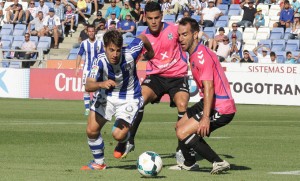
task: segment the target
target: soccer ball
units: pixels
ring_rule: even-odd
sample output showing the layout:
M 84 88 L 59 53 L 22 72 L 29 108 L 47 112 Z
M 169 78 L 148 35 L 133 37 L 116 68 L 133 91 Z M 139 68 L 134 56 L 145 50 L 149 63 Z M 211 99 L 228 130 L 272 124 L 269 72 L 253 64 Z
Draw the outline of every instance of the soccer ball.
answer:
M 158 175 L 161 170 L 163 165 L 161 157 L 156 153 L 151 151 L 146 151 L 140 155 L 137 161 L 137 168 L 140 174 L 144 176 L 145 177 L 154 177 Z

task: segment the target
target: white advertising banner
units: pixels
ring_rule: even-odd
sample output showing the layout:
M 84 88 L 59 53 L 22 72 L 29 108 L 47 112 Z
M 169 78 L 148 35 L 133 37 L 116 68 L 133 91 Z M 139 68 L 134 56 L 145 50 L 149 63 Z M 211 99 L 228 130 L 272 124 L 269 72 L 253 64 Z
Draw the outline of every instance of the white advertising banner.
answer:
M 258 104 L 281 105 L 300 105 L 300 65 L 294 64 L 256 64 L 247 63 L 241 64 L 223 63 L 222 66 L 224 69 L 231 86 L 231 91 L 236 103 L 245 104 Z M 199 94 L 195 95 L 197 91 L 195 87 L 196 86 L 194 82 L 190 80 L 191 89 L 191 93 L 193 97 L 191 97 L 191 101 L 195 102 L 200 100 Z
M 30 69 L 16 69 L 4 68 L 0 68 L 0 97 L 15 98 L 29 98 L 29 81 Z

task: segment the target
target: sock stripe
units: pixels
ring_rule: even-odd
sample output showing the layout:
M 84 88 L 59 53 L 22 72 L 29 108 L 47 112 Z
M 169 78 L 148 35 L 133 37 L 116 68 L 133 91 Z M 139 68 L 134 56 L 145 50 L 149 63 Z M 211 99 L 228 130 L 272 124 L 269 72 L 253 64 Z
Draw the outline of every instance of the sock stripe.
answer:
M 192 134 L 185 142 L 185 144 L 189 144 L 189 143 L 196 135 L 197 134 Z
M 103 149 L 104 145 L 104 142 L 103 142 L 99 145 L 89 145 L 91 150 L 94 150 Z

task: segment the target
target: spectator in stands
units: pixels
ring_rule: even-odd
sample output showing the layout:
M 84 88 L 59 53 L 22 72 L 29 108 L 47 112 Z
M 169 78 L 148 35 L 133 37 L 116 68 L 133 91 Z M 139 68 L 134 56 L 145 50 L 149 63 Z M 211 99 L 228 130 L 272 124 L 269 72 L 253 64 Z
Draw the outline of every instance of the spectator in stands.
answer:
M 208 6 L 208 4 L 207 0 L 200 0 L 201 7 L 201 11 L 205 8 L 209 7 Z
M 3 16 L 3 12 L 4 4 L 3 0 L 0 0 L 0 21 L 2 21 Z
M 89 20 L 85 15 L 85 14 L 87 10 L 87 5 L 85 0 L 78 0 L 77 5 L 77 11 L 80 16 L 84 18 L 84 19 L 87 24 L 89 23 L 88 20 Z
M 177 14 L 184 11 L 189 10 L 188 5 L 188 0 L 172 0 L 171 3 L 171 5 L 167 11 L 166 9 L 163 13 L 163 15 L 170 14 L 178 15 Z
M 254 0 L 247 0 L 243 1 L 240 5 L 240 6 L 244 11 L 243 17 L 241 21 L 237 23 L 238 26 L 249 27 L 253 25 L 253 20 L 254 22 L 255 15 L 257 11 L 255 7 L 253 6 L 254 4 Z M 249 7 L 247 7 L 245 5 L 247 2 Z
M 253 49 L 254 54 L 256 55 L 258 59 L 258 63 L 271 63 L 270 55 L 268 55 L 268 52 L 270 52 L 270 49 L 264 45 L 263 44 Z M 258 49 L 262 49 L 262 53 L 260 53 L 259 54 Z
M 231 61 L 230 59 L 230 62 L 235 63 L 239 63 L 241 59 L 239 55 L 237 54 L 232 54 L 230 57 Z
M 272 51 L 270 54 L 271 63 L 277 63 L 277 57 L 275 53 L 275 52 Z
M 229 32 L 227 36 L 229 37 L 230 42 L 232 42 L 232 37 L 236 37 L 237 41 L 241 42 L 242 44 L 242 33 L 237 29 L 238 27 L 237 23 L 233 23 L 232 26 L 232 31 Z
M 218 29 L 219 33 L 219 34 L 214 37 L 214 39 L 212 39 L 211 44 L 210 43 L 209 48 L 213 50 L 214 51 L 216 51 L 219 43 L 222 42 L 223 42 L 223 40 L 226 35 L 225 36 L 225 31 L 223 27 L 221 27 Z
M 23 9 L 22 5 L 18 3 L 18 0 L 14 0 L 12 5 L 11 5 L 5 9 L 6 13 L 6 22 L 9 23 L 20 23 L 22 22 L 21 19 L 23 15 Z M 13 15 L 13 20 L 11 20 L 11 18 Z
M 294 57 L 290 51 L 287 51 L 286 53 L 286 57 L 285 64 L 296 64 L 300 56 L 300 52 L 298 56 Z
M 18 49 L 25 50 L 29 52 L 16 52 L 14 56 L 17 58 L 25 58 L 23 59 L 28 60 L 32 58 L 35 54 L 36 53 L 31 51 L 36 50 L 36 44 L 34 42 L 30 41 L 30 35 L 29 33 L 25 33 L 25 41 L 22 43 L 21 48 L 17 47 L 15 48 Z M 25 68 L 29 68 L 36 62 L 30 61 L 23 61 L 22 63 L 22 67 Z
M 260 27 L 265 25 L 265 21 L 264 16 L 262 13 L 262 9 L 261 8 L 257 8 L 257 14 L 255 16 L 254 25 L 256 28 L 257 29 Z
M 230 50 L 230 54 L 231 56 L 236 54 L 237 56 L 241 47 L 241 43 L 237 41 L 236 36 L 232 36 L 232 40 L 229 44 L 231 49 Z
M 254 61 L 253 57 L 251 55 L 248 50 L 244 50 L 243 53 L 243 57 L 240 61 L 240 63 L 253 63 Z
M 300 13 L 300 2 L 296 0 L 293 0 L 293 2 L 291 4 L 295 13 Z
M 75 15 L 72 9 L 71 5 L 67 4 L 69 5 L 66 6 L 67 10 L 65 14 L 65 19 L 62 23 L 62 26 L 65 26 L 66 24 L 70 25 L 70 33 L 74 33 L 75 32 L 74 28 L 75 20 Z
M 101 29 L 103 28 L 101 27 L 100 28 L 100 23 L 102 26 L 104 21 L 104 26 L 105 26 L 106 21 L 102 16 L 102 14 L 101 10 L 98 10 L 96 19 L 94 19 L 93 24 L 94 28 L 95 26 L 96 32 L 100 30 Z M 104 27 L 104 29 L 106 28 Z
M 110 30 L 116 30 L 118 28 L 117 25 L 116 21 L 111 21 L 110 24 L 107 29 Z
M 119 21 L 120 20 L 116 18 L 116 12 L 112 11 L 114 12 L 111 12 L 111 18 L 107 20 L 106 24 L 106 28 L 109 29 L 111 22 L 114 21 L 116 25 L 117 25 Z
M 170 0 L 163 0 L 161 4 L 161 10 L 162 12 L 167 11 L 168 11 L 171 5 L 172 4 L 168 1 Z
M 201 11 L 201 5 L 199 0 L 190 0 L 188 6 L 189 4 L 189 9 L 192 14 L 196 15 L 200 15 Z
M 229 38 L 226 36 L 224 36 L 223 41 L 218 43 L 218 48 L 216 53 L 220 61 L 221 62 L 227 61 L 225 60 L 228 58 L 230 54 L 230 48 L 231 50 L 229 43 Z
M 125 20 L 128 13 L 130 13 L 131 9 L 129 3 L 130 2 L 126 0 L 124 3 L 124 8 L 121 9 L 120 16 L 117 18 L 120 20 Z
M 94 5 L 94 11 L 93 15 L 96 15 L 98 11 L 98 0 L 86 0 L 86 3 L 92 3 L 93 1 Z
M 38 12 L 37 7 L 35 7 L 35 1 L 33 0 L 31 0 L 29 4 L 29 6 L 26 11 L 25 14 L 25 21 L 23 21 L 23 24 L 27 24 L 29 20 L 31 21 L 36 17 Z
M 190 12 L 188 11 L 184 11 L 183 14 L 182 18 L 178 18 L 176 21 L 177 25 L 181 19 L 187 17 L 191 17 L 190 14 Z
M 61 22 L 64 21 L 65 7 L 61 2 L 61 0 L 55 0 L 54 11 L 55 11 L 55 15 L 59 17 Z M 70 7 L 71 9 L 72 11 L 72 7 Z
M 43 13 L 44 12 L 40 11 L 37 13 L 37 17 L 32 20 L 28 25 L 28 33 L 32 35 L 33 36 L 43 36 L 42 32 L 43 32 L 44 27 L 43 22 Z M 34 25 L 34 29 L 32 31 L 31 29 L 31 25 Z
M 76 9 L 75 5 L 78 3 L 72 0 L 75 4 L 74 4 L 69 0 L 62 0 L 61 3 L 66 7 L 68 5 L 70 5 L 74 11 Z
M 274 23 L 273 27 L 283 27 L 284 29 L 285 31 L 285 29 L 290 27 L 293 22 L 294 18 L 294 11 L 291 7 L 290 9 L 290 4 L 288 0 L 285 0 L 284 3 L 284 9 L 281 10 L 280 15 L 279 22 Z
M 296 39 L 296 38 L 300 39 L 300 35 L 299 37 L 300 31 L 300 14 L 298 13 L 297 12 L 294 16 L 294 21 L 292 25 L 291 32 L 289 36 L 290 39 Z
M 37 8 L 38 13 L 40 11 L 44 12 L 43 13 L 43 17 L 46 17 L 48 15 L 49 11 L 49 8 L 46 4 L 45 6 L 45 2 L 44 4 L 45 0 L 40 0 L 39 2 L 39 6 Z
M 214 25 L 214 21 L 219 17 L 223 15 L 223 14 L 219 8 L 218 7 L 214 7 L 214 2 L 215 4 L 214 0 L 208 0 L 208 7 L 203 9 L 202 11 L 201 18 L 201 24 L 205 27 L 213 27 Z
M 59 37 L 62 33 L 61 23 L 59 17 L 54 14 L 54 8 L 50 8 L 49 11 L 49 15 L 47 15 L 44 19 L 43 23 L 44 27 L 43 33 L 42 34 L 55 37 L 54 38 L 54 49 L 58 49 L 58 45 Z
M 116 17 L 119 17 L 120 15 L 121 10 L 120 7 L 116 6 L 116 0 L 111 0 L 111 6 L 109 7 L 108 8 L 105 15 L 105 19 L 106 19 L 114 12 Z
M 132 20 L 132 18 L 130 12 L 128 12 L 128 13 L 125 17 L 126 19 L 119 22 L 118 29 L 123 35 L 122 34 L 123 38 L 124 39 L 128 37 L 134 37 L 135 28 L 135 24 Z
M 144 24 L 143 18 L 144 16 L 144 12 L 142 8 L 141 7 L 139 2 L 136 2 L 135 5 L 135 9 L 134 7 L 132 11 L 130 11 L 130 12 L 132 16 L 133 17 L 136 24 L 136 26 L 143 26 Z
M 86 40 L 87 38 L 88 40 L 87 28 L 88 24 L 84 22 L 83 23 L 84 28 L 80 33 L 80 34 L 78 38 L 78 43 L 74 44 L 73 47 L 74 48 L 79 48 L 82 41 Z

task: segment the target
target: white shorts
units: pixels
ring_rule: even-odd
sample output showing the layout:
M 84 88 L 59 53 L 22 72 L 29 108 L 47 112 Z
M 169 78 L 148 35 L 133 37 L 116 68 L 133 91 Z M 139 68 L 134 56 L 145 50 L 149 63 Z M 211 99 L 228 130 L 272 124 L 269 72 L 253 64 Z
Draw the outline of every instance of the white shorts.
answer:
M 136 116 L 138 112 L 139 108 L 143 106 L 143 98 L 141 97 L 137 99 L 129 100 L 125 100 L 114 97 L 108 97 L 106 100 L 106 96 L 102 94 L 98 93 L 97 92 L 97 97 L 94 96 L 92 102 L 91 107 L 90 109 L 95 112 L 99 114 L 105 119 L 109 121 L 113 120 L 112 119 L 112 116 L 115 116 L 116 120 L 121 119 L 122 119 L 127 122 L 131 125 Z
M 88 66 L 86 65 L 84 65 L 82 77 L 82 85 L 85 85 L 86 84 L 86 80 L 89 73 Z

